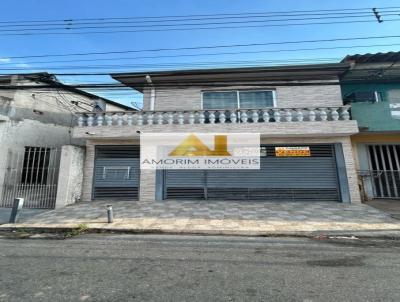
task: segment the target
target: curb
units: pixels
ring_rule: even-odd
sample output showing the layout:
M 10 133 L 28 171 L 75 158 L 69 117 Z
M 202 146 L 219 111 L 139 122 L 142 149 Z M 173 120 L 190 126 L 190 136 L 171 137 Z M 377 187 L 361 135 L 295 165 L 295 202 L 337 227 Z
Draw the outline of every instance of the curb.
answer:
M 171 230 L 153 229 L 149 228 L 145 229 L 137 229 L 121 228 L 117 229 L 111 228 L 97 228 L 89 228 L 70 236 L 64 237 L 67 238 L 83 234 L 138 234 L 179 235 L 219 236 L 231 236 L 254 237 L 291 237 L 306 238 L 323 239 L 331 237 L 341 237 L 359 239 L 377 239 L 400 240 L 400 230 L 382 231 L 373 231 L 369 232 L 363 231 L 320 231 L 304 232 L 264 231 L 241 231 L 219 230 Z M 5 233 L 15 233 L 22 229 L 24 233 L 31 234 L 55 234 L 70 233 L 74 231 L 80 231 L 79 227 L 16 227 L 8 227 L 0 228 L 0 234 Z

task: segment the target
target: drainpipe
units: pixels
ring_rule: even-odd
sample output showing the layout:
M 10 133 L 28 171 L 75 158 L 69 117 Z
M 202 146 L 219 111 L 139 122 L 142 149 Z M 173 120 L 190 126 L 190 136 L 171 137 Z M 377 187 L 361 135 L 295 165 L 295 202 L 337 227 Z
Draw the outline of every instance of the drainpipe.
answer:
M 147 83 L 151 86 L 150 99 L 150 110 L 153 111 L 155 110 L 155 88 L 154 86 L 151 78 L 150 75 L 146 75 L 146 79 Z

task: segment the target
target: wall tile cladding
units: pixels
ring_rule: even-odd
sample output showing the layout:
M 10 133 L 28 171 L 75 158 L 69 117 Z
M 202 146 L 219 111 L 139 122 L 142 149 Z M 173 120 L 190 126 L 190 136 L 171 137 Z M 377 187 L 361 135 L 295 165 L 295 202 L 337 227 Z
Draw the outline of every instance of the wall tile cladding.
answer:
M 343 150 L 351 200 L 352 203 L 360 203 L 360 196 L 358 186 L 358 182 L 352 150 L 350 137 L 344 137 L 316 138 L 305 137 L 291 138 L 278 138 L 262 139 L 262 143 L 267 144 L 296 144 L 319 143 L 341 143 Z M 84 170 L 82 201 L 91 201 L 93 174 L 95 145 L 109 145 L 132 144 L 138 144 L 138 141 L 120 140 L 93 140 L 87 142 L 86 149 L 86 156 Z M 140 200 L 155 200 L 156 182 L 156 175 L 155 170 L 142 170 L 140 176 Z
M 275 87 L 267 86 L 236 86 L 220 88 L 210 88 L 202 87 L 182 88 L 166 89 L 156 88 L 155 106 L 155 110 L 200 110 L 202 105 L 201 98 L 201 92 L 204 91 L 236 90 L 271 89 L 276 91 L 277 107 L 289 108 L 294 107 L 333 107 L 342 105 L 341 89 L 339 85 L 305 85 L 303 86 L 279 86 Z M 143 110 L 150 110 L 150 89 L 145 89 L 143 99 Z

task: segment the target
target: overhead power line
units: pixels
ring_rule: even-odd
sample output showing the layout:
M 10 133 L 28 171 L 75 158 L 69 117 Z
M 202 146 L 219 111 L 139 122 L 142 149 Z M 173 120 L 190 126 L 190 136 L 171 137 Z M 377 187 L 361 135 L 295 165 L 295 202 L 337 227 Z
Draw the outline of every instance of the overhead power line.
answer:
M 11 25 L 0 25 L 0 32 L 21 31 L 58 30 L 69 29 L 67 30 L 86 29 L 109 28 L 127 28 L 166 27 L 208 25 L 235 24 L 252 23 L 257 23 L 297 21 L 317 20 L 326 19 L 333 19 L 364 18 L 374 16 L 370 13 L 359 13 L 355 14 L 343 13 L 345 14 L 334 13 L 337 15 L 312 16 L 299 18 L 269 19 L 270 17 L 263 16 L 247 17 L 242 16 L 234 18 L 247 19 L 249 20 L 232 21 L 227 18 L 214 18 L 218 20 L 223 19 L 223 22 L 178 23 L 183 21 L 177 19 L 173 20 L 141 21 L 120 21 L 108 22 L 104 21 L 100 22 L 95 22 L 77 23 L 71 22 L 61 23 L 31 24 L 25 25 L 21 24 Z M 390 11 L 382 12 L 386 16 L 399 16 L 400 10 L 396 10 L 394 11 Z M 194 20 L 205 21 L 201 19 L 184 19 L 189 21 Z M 157 23 L 169 22 L 169 24 L 157 24 Z M 97 26 L 81 26 L 83 25 L 99 25 Z M 145 23 L 154 23 L 152 24 L 145 25 Z M 121 24 L 119 25 L 110 25 L 108 24 Z M 30 26 L 37 26 L 31 29 Z M 16 27 L 26 27 L 24 28 L 14 28 Z M 4 28 L 13 28 L 11 29 L 2 29 Z M 265 18 L 261 20 L 258 20 L 260 18 Z M 55 27 L 57 26 L 63 26 L 61 27 Z M 256 20 L 251 20 L 255 18 Z
M 49 35 L 57 36 L 66 35 L 71 35 L 94 34 L 105 34 L 128 33 L 151 32 L 180 31 L 195 30 L 205 30 L 228 29 L 234 29 L 238 28 L 242 29 L 247 28 L 275 27 L 296 26 L 323 25 L 344 24 L 367 23 L 372 23 L 377 22 L 374 20 L 357 20 L 353 21 L 340 21 L 301 23 L 272 24 L 246 25 L 227 26 L 207 27 L 189 27 L 185 28 L 151 29 L 129 30 L 95 31 L 85 31 L 77 32 L 68 30 L 61 32 L 28 32 L 10 33 L 6 33 L 0 34 L 0 36 L 26 36 Z M 385 22 L 400 22 L 400 17 L 395 19 L 385 19 Z
M 333 42 L 343 41 L 362 40 L 384 39 L 395 38 L 400 38 L 400 35 L 388 35 L 386 36 L 377 36 L 355 37 L 338 38 L 309 40 L 291 41 L 270 42 L 262 43 L 234 44 L 203 46 L 184 47 L 176 48 L 162 48 L 148 49 L 128 50 L 118 51 L 96 52 L 77 53 L 57 54 L 44 54 L 38 55 L 16 56 L 12 56 L 2 55 L 9 59 L 41 58 L 39 57 L 60 57 L 77 56 L 100 55 L 118 54 L 131 53 L 154 52 L 173 51 L 188 50 L 211 49 L 225 48 L 242 47 L 252 47 L 257 46 L 276 45 L 295 44 L 310 43 Z
M 85 22 L 72 20 L 68 21 L 68 20 L 56 23 L 52 23 L 49 21 L 44 21 L 41 23 L 34 22 L 30 23 L 19 23 L 17 22 L 4 24 L 0 21 L 0 28 L 5 28 L 26 27 L 26 29 L 32 29 L 29 27 L 40 26 L 37 28 L 56 26 L 64 26 L 60 29 L 64 29 L 67 27 L 74 27 L 78 25 L 94 25 L 99 24 L 103 26 L 109 24 L 141 24 L 152 23 L 151 25 L 155 26 L 159 23 L 173 22 L 192 21 L 217 20 L 223 20 L 226 22 L 229 20 L 253 19 L 277 17 L 295 17 L 304 16 L 304 18 L 296 19 L 272 19 L 268 21 L 279 21 L 302 20 L 310 19 L 310 17 L 317 16 L 321 19 L 328 18 L 346 18 L 366 16 L 371 16 L 370 12 L 365 11 L 361 12 L 342 12 L 320 13 L 286 14 L 274 14 L 276 15 L 267 14 L 247 15 L 245 14 L 237 16 L 226 16 L 222 17 L 218 16 L 198 18 L 171 19 L 141 20 L 137 18 L 121 18 L 126 20 L 119 20 L 119 18 L 109 18 L 109 20 L 113 20 L 117 19 L 119 21 L 109 21 L 107 19 L 98 19 L 89 22 Z M 396 15 L 400 12 L 400 8 L 396 10 L 382 10 L 380 11 L 386 15 Z M 177 25 L 183 25 L 178 23 Z
M 376 18 L 378 22 L 378 23 L 382 23 L 383 22 L 381 13 L 379 12 L 377 8 L 373 8 L 372 10 L 374 14 L 374 15 Z
M 152 17 L 132 18 L 134 17 L 108 18 L 68 19 L 55 21 L 51 20 L 16 21 L 0 22 L 0 30 L 1 36 L 50 35 L 100 34 L 126 33 L 141 32 L 164 31 L 199 30 L 227 29 L 238 28 L 295 26 L 308 25 L 341 24 L 374 22 L 375 18 L 380 23 L 384 21 L 391 22 L 400 21 L 400 7 L 391 7 L 387 8 L 375 8 L 368 10 L 363 9 L 333 10 L 321 10 L 273 13 L 247 13 L 202 15 L 194 15 L 170 17 Z M 391 16 L 395 16 L 398 18 L 386 19 Z M 294 21 L 298 23 L 290 23 Z
M 225 20 L 223 21 L 242 19 L 253 19 L 277 17 L 296 17 L 303 16 L 306 18 L 296 19 L 297 20 L 302 20 L 307 19 L 310 17 L 316 16 L 324 18 L 324 16 L 336 18 L 337 17 L 349 18 L 353 16 L 371 16 L 370 11 L 348 12 L 337 11 L 339 12 L 319 13 L 286 14 L 243 14 L 231 16 L 219 16 L 217 15 L 209 17 L 195 18 L 165 19 L 160 19 L 142 20 L 139 18 L 116 18 L 94 19 L 88 19 L 94 21 L 85 21 L 67 20 L 58 22 L 44 21 L 40 23 L 34 22 L 29 23 L 23 22 L 7 22 L 9 23 L 0 22 L 0 28 L 17 27 L 28 27 L 38 26 L 39 28 L 47 26 L 47 27 L 54 26 L 65 26 L 88 25 L 92 25 L 99 24 L 103 25 L 110 24 L 140 24 L 153 23 L 153 25 L 159 23 L 172 22 L 193 21 L 216 20 Z M 393 10 L 381 10 L 381 13 L 389 14 L 390 13 L 398 13 L 400 8 L 399 9 Z M 285 18 L 287 19 L 280 20 L 273 19 L 270 21 L 286 21 L 292 19 Z
M 322 50 L 341 49 L 368 48 L 375 47 L 383 47 L 400 46 L 400 43 L 394 43 L 390 44 L 375 44 L 353 45 L 344 46 L 324 47 L 305 48 L 287 49 L 264 50 L 254 51 L 225 52 L 211 53 L 189 54 L 169 55 L 147 56 L 123 57 L 102 58 L 84 59 L 63 60 L 45 61 L 24 61 L 24 63 L 29 64 L 43 64 L 66 63 L 89 62 L 106 61 L 127 60 L 150 59 L 172 58 L 191 57 L 215 56 L 226 55 L 256 54 L 265 53 L 290 52 Z M 4 62 L 0 66 L 13 66 L 17 63 L 13 62 Z M 270 62 L 274 62 L 278 61 L 281 62 L 292 61 L 290 60 L 266 60 Z M 48 68 L 45 66 L 32 66 L 32 68 Z M 0 68 L 0 70 L 11 70 L 6 68 Z M 315 60 L 313 57 L 310 61 Z M 303 59 L 295 59 L 298 60 L 305 60 Z M 90 68 L 90 65 L 86 66 Z M 20 69 L 23 70 L 22 66 Z M 156 65 L 160 63 L 155 63 Z M 69 66 L 73 67 L 74 65 Z M 338 60 L 341 58 L 337 58 Z
M 16 20 L 0 21 L 0 24 L 17 23 L 32 23 L 59 22 L 66 22 L 89 21 L 94 21 L 117 20 L 126 20 L 133 19 L 137 20 L 150 19 L 180 18 L 209 17 L 213 17 L 218 16 L 222 17 L 250 15 L 277 15 L 282 14 L 295 15 L 311 13 L 332 13 L 336 12 L 341 13 L 347 12 L 352 13 L 359 11 L 371 12 L 371 7 L 362 7 L 360 8 L 350 8 L 328 9 L 306 10 L 273 11 L 267 12 L 250 12 L 230 13 L 208 14 L 175 15 L 153 16 L 141 16 L 119 17 L 109 17 L 87 18 L 72 18 L 60 19 L 38 20 Z M 393 10 L 400 9 L 400 6 L 389 6 L 378 8 L 381 10 Z

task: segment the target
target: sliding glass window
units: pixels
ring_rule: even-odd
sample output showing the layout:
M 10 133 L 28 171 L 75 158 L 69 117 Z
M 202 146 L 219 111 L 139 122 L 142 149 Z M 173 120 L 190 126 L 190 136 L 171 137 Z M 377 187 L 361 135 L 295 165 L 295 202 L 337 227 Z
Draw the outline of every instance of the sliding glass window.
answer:
M 237 109 L 241 108 L 248 109 L 255 109 L 269 107 L 274 107 L 274 92 L 271 90 L 256 90 L 252 91 L 220 91 L 222 92 L 213 91 L 203 92 L 203 109 Z
M 203 92 L 203 109 L 233 109 L 238 108 L 237 92 L 235 91 L 227 91 L 225 92 Z
M 269 107 L 274 107 L 274 102 L 273 91 L 239 91 L 239 98 L 240 108 L 251 109 L 255 109 Z

